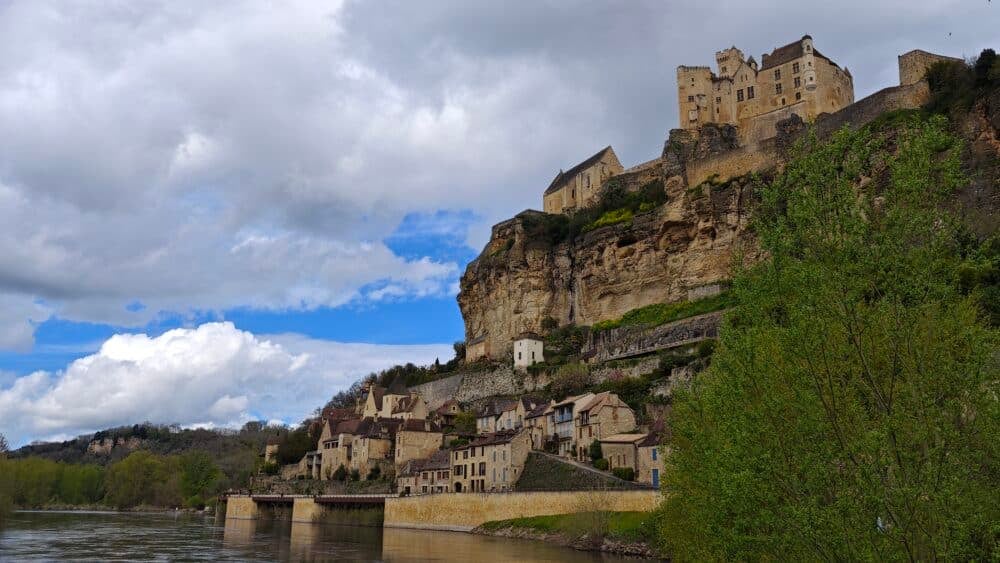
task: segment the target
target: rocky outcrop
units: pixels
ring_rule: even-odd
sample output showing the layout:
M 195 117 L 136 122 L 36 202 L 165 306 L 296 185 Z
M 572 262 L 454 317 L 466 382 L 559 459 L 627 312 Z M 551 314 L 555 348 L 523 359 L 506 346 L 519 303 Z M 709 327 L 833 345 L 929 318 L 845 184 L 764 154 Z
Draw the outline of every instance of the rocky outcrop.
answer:
M 591 325 L 599 321 L 618 318 L 626 312 L 645 305 L 686 299 L 689 291 L 728 279 L 734 258 L 744 249 L 752 253 L 753 245 L 746 244 L 747 219 L 750 208 L 750 185 L 740 179 L 723 185 L 705 184 L 689 189 L 677 175 L 663 179 L 668 201 L 658 208 L 636 215 L 630 223 L 613 225 L 589 231 L 570 241 L 555 241 L 546 229 L 547 215 L 530 210 L 495 226 L 490 240 L 482 254 L 468 266 L 462 278 L 458 301 L 466 324 L 466 339 L 486 336 L 493 357 L 506 358 L 514 336 L 524 332 L 543 332 L 543 321 L 551 317 L 559 326 L 568 324 Z M 727 142 L 721 132 L 717 139 L 692 139 L 697 146 L 688 149 L 676 143 L 675 147 L 682 159 L 664 163 L 663 175 L 675 171 L 689 152 L 696 154 Z
M 97 456 L 110 456 L 115 448 L 122 448 L 130 452 L 140 448 L 143 444 L 142 440 L 136 437 L 123 438 L 125 437 L 112 438 L 108 437 L 106 438 L 92 440 L 87 447 L 87 453 Z

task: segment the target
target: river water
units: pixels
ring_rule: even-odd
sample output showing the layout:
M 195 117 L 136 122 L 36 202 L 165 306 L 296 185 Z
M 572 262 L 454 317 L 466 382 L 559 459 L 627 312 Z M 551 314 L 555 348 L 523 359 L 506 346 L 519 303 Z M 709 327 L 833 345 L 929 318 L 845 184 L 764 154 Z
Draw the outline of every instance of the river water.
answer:
M 483 563 L 491 561 L 543 562 L 618 562 L 626 559 L 602 554 L 582 552 L 534 541 L 485 537 L 463 533 L 389 529 L 336 524 L 303 524 L 277 520 L 267 521 L 224 520 L 197 514 L 24 511 L 14 513 L 0 534 L 0 561 L 254 561 L 422 562 L 426 561 Z

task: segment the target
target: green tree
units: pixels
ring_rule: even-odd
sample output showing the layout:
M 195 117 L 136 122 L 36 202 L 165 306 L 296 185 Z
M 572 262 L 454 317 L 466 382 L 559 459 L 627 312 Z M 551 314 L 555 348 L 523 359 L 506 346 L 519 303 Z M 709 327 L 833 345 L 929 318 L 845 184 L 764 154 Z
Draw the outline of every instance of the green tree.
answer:
M 603 454 L 600 440 L 594 439 L 589 447 L 589 455 L 592 461 L 595 461 L 603 458 Z
M 474 412 L 470 411 L 461 411 L 455 416 L 454 423 L 454 428 L 456 432 L 462 433 L 471 434 L 476 432 L 476 417 Z
M 121 461 L 111 465 L 106 474 L 105 485 L 107 502 L 111 505 L 120 508 L 129 508 L 143 504 L 154 505 L 179 504 L 179 491 L 175 489 L 178 481 L 169 477 L 175 474 L 172 465 L 176 465 L 146 450 L 134 451 Z
M 691 390 L 676 395 L 664 478 L 663 537 L 675 560 L 987 560 L 1000 555 L 1000 503 L 996 502 L 1000 471 L 1000 408 L 998 404 L 997 333 L 986 325 L 973 297 L 956 290 L 961 261 L 955 219 L 943 210 L 948 197 L 963 183 L 958 156 L 961 149 L 941 118 L 910 117 L 893 130 L 842 131 L 825 145 L 809 139 L 775 182 L 764 188 L 755 230 L 769 259 L 736 275 L 736 308 L 728 317 L 710 368 L 696 380 Z
M 182 493 L 186 499 L 193 496 L 204 498 L 216 493 L 216 488 L 222 474 L 212 458 L 208 453 L 201 451 L 194 451 L 183 455 L 180 460 L 181 472 L 180 484 Z
M 4 434 L 0 433 L 0 458 L 6 457 L 6 456 L 9 451 L 9 444 Z

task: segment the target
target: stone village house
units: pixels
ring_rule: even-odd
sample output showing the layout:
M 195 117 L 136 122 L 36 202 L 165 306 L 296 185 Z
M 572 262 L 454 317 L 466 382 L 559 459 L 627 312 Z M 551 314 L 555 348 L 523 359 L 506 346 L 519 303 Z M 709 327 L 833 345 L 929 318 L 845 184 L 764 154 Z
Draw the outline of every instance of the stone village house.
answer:
M 419 394 L 412 393 L 400 394 L 388 392 L 385 388 L 372 384 L 363 391 L 364 395 L 360 414 L 362 418 L 373 418 L 424 419 L 428 418 L 428 410 L 426 404 Z
M 603 437 L 630 431 L 636 429 L 636 422 L 633 410 L 619 398 L 615 393 L 603 392 L 595 395 L 588 401 L 575 409 L 575 427 L 577 443 L 577 461 L 585 461 L 589 459 L 589 447 L 594 440 L 599 440 Z
M 542 338 L 535 334 L 527 333 L 519 336 L 514 340 L 513 347 L 513 363 L 515 370 L 525 371 L 530 366 L 544 361 L 543 350 L 544 347 Z
M 438 450 L 426 458 L 410 460 L 403 465 L 397 474 L 397 489 L 402 495 L 446 493 L 451 491 L 451 452 L 447 450 Z
M 617 434 L 601 439 L 603 458 L 609 461 L 609 469 L 620 468 L 631 468 L 635 473 L 636 482 L 648 484 L 658 488 L 660 484 L 660 477 L 663 472 L 663 461 L 659 446 L 660 436 L 656 433 L 633 433 L 631 434 Z
M 451 479 L 453 492 L 500 492 L 512 490 L 524 467 L 531 445 L 530 435 L 525 429 L 517 431 L 506 431 L 491 433 L 476 438 L 466 445 L 451 448 Z

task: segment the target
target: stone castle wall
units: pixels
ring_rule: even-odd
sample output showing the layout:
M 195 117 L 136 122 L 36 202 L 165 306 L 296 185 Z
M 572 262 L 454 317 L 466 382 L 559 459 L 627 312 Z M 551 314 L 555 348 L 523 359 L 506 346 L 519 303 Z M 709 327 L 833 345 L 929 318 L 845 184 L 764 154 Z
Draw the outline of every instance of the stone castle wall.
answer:
M 898 57 L 898 61 L 900 85 L 907 85 L 914 84 L 924 79 L 927 69 L 935 63 L 944 61 L 963 62 L 962 59 L 939 55 L 920 50 L 913 50 Z
M 465 375 L 464 373 L 460 373 L 434 381 L 410 387 L 409 391 L 420 395 L 427 405 L 428 410 L 432 411 L 440 407 L 447 401 L 454 398 L 457 394 Z
M 637 491 L 535 492 L 513 493 L 460 493 L 427 495 L 386 499 L 384 527 L 468 531 L 488 521 L 545 515 L 562 514 L 593 510 L 628 511 L 653 511 L 659 503 L 661 496 L 658 491 L 641 490 Z

